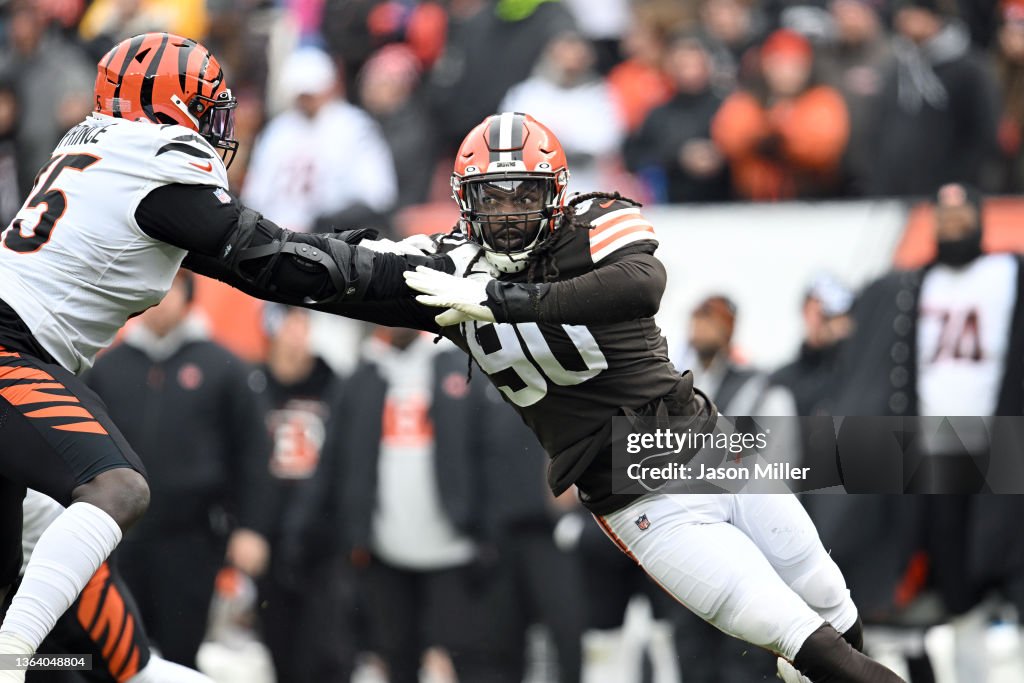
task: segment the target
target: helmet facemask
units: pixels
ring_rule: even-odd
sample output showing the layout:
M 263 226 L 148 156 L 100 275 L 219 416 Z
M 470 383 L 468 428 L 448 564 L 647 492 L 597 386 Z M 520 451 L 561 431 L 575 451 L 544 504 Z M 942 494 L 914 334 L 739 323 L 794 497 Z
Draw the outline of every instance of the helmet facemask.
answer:
M 237 106 L 237 101 L 232 95 L 230 89 L 223 89 L 214 100 L 197 94 L 192 100 L 190 106 L 195 109 L 202 107 L 202 112 L 197 120 L 199 134 L 209 142 L 220 153 L 226 167 L 230 166 L 236 154 L 239 143 L 234 137 L 235 129 L 235 110 Z
M 503 173 L 490 174 L 479 177 L 457 180 L 456 195 L 471 238 L 483 246 L 487 260 L 502 273 L 513 273 L 525 269 L 531 251 L 551 234 L 554 219 L 561 208 L 561 193 L 553 175 Z

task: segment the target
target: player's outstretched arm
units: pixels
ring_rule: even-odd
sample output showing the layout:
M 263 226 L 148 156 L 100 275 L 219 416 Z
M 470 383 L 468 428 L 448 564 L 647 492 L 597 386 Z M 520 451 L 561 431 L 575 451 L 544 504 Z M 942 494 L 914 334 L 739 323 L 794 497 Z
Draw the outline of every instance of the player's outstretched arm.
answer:
M 606 324 L 653 316 L 657 312 L 666 284 L 665 266 L 653 255 L 654 244 L 639 244 L 621 250 L 587 273 L 559 282 L 529 284 L 488 279 L 470 280 L 422 269 L 405 273 L 405 278 L 410 287 L 422 293 L 417 299 L 420 303 L 449 310 L 437 316 L 438 325 L 446 326 L 471 319 L 495 322 L 554 322 L 562 324 Z
M 434 328 L 433 321 L 422 313 L 404 283 L 402 272 L 418 267 L 453 269 L 452 261 L 444 256 L 383 253 L 360 247 L 327 235 L 296 233 L 283 229 L 259 214 L 243 206 L 221 188 L 210 186 L 167 185 L 152 191 L 140 204 L 135 216 L 140 227 L 148 236 L 189 251 L 185 266 L 201 274 L 216 278 L 258 298 L 372 320 L 379 323 Z M 381 320 L 375 314 L 375 307 L 356 304 L 395 303 L 380 308 Z

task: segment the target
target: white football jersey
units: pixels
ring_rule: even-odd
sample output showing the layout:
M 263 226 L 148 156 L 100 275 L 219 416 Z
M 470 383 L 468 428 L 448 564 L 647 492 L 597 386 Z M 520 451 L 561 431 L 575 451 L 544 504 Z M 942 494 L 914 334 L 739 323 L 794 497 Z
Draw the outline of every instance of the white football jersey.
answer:
M 208 142 L 187 127 L 128 121 L 93 113 L 65 135 L 53 152 L 49 163 L 39 172 L 29 198 L 0 238 L 0 298 L 18 313 L 42 346 L 66 369 L 79 374 L 90 367 L 97 352 L 108 345 L 130 316 L 160 302 L 187 252 L 147 236 L 134 219 L 139 202 L 157 187 L 170 184 L 229 186 L 223 160 Z
M 918 336 L 918 378 L 919 414 L 927 416 L 989 416 L 995 413 L 1005 368 L 1014 307 L 1016 302 L 1017 260 L 1012 254 L 990 254 L 978 258 L 963 268 L 952 268 L 941 264 L 929 269 L 922 284 L 919 307 Z

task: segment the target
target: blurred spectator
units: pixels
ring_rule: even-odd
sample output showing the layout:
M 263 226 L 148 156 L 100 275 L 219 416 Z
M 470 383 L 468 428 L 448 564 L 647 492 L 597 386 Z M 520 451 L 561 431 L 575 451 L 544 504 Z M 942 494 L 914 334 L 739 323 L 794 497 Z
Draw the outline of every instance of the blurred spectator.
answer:
M 345 92 L 355 92 L 355 78 L 368 58 L 380 46 L 370 30 L 370 16 L 377 6 L 384 4 L 379 0 L 347 0 L 343 2 L 324 2 L 320 28 L 325 50 L 345 65 L 346 70 L 342 77 L 345 81 Z
M 714 68 L 713 82 L 716 88 L 726 92 L 733 90 L 737 84 L 745 81 L 745 61 L 752 48 L 758 44 L 766 32 L 766 21 L 757 3 L 746 0 L 703 0 L 700 6 L 700 26 L 711 46 Z
M 991 185 L 996 191 L 1010 193 L 1024 192 L 1024 0 L 1009 0 L 1003 4 L 995 61 L 1002 98 L 1002 111 L 998 132 L 998 139 L 1000 154 L 995 177 Z
M 32 186 L 35 174 L 49 159 L 51 151 L 65 131 L 86 116 L 92 108 L 92 93 L 96 70 L 95 63 L 90 62 L 78 48 L 49 27 L 49 20 L 42 7 L 29 0 L 12 0 L 6 23 L 7 50 L 0 54 L 0 73 L 14 84 L 19 112 L 17 134 L 19 171 L 18 176 L 19 187 L 25 192 Z
M 389 211 L 395 200 L 395 174 L 390 152 L 377 126 L 368 115 L 339 96 L 336 69 L 329 56 L 317 48 L 307 47 L 293 52 L 282 67 L 283 85 L 294 104 L 270 121 L 256 142 L 241 194 L 243 201 L 255 209 L 270 216 L 282 227 L 301 232 L 309 232 L 318 216 L 363 205 L 377 212 Z
M 994 78 L 980 60 L 972 54 L 968 32 L 963 23 L 945 13 L 943 0 L 901 0 L 894 17 L 898 34 L 895 41 L 896 68 L 891 71 L 883 87 L 870 140 L 876 154 L 869 175 L 868 192 L 874 195 L 926 195 L 945 182 L 963 181 L 978 185 L 983 165 L 995 153 L 998 116 Z
M 669 102 L 655 109 L 648 115 L 639 131 L 627 141 L 624 149 L 627 166 L 632 171 L 641 173 L 650 183 L 661 190 L 655 194 L 661 201 L 682 202 L 721 201 L 729 198 L 728 170 L 724 158 L 710 139 L 711 122 L 722 103 L 722 98 L 710 89 L 710 58 L 699 38 L 688 36 L 675 41 L 667 56 L 667 72 L 675 81 L 676 94 Z
M 588 192 L 606 186 L 604 171 L 621 145 L 624 130 L 615 110 L 607 82 L 594 71 L 594 52 L 589 43 L 576 32 L 560 34 L 545 48 L 543 57 L 531 78 L 511 88 L 499 106 L 499 110 L 525 112 L 545 122 L 557 136 L 563 147 L 572 171 L 569 181 L 570 192 Z
M 509 592 L 491 590 L 498 568 L 491 553 L 481 552 L 485 522 L 482 455 L 490 446 L 473 421 L 473 407 L 483 400 L 465 380 L 466 362 L 462 353 L 435 345 L 428 335 L 409 329 L 381 328 L 364 345 L 360 363 L 349 378 L 339 414 L 345 465 L 342 481 L 344 509 L 340 520 L 352 545 L 351 558 L 361 577 L 372 646 L 387 664 L 390 683 L 418 683 L 422 653 L 432 645 L 446 648 L 460 681 L 515 682 L 521 651 L 501 636 L 508 626 L 492 616 L 500 608 L 505 615 L 511 607 L 494 604 L 513 599 Z
M 861 196 L 872 169 L 874 142 L 871 138 L 873 117 L 878 106 L 883 82 L 892 65 L 893 53 L 890 39 L 880 17 L 881 0 L 832 0 L 831 9 L 836 31 L 835 38 L 818 51 L 818 64 L 822 82 L 833 87 L 841 93 L 846 103 L 850 120 L 850 137 L 844 162 L 846 180 L 851 184 L 849 191 Z
M 802 308 L 805 335 L 796 359 L 772 373 L 769 380 L 772 385 L 786 388 L 792 394 L 796 414 L 804 418 L 795 422 L 804 464 L 812 468 L 805 491 L 834 485 L 817 479 L 816 474 L 823 474 L 832 466 L 817 467 L 826 460 L 834 461 L 835 428 L 831 400 L 834 396 L 839 357 L 843 343 L 853 330 L 849 312 L 853 301 L 853 293 L 831 275 L 823 274 L 815 278 L 806 293 Z M 901 571 L 906 564 L 899 563 L 894 571 Z
M 596 53 L 596 67 L 600 74 L 607 74 L 621 59 L 619 44 L 630 23 L 630 0 L 606 0 L 600 3 L 594 3 L 589 0 L 565 0 L 574 17 L 582 35 L 592 42 Z
M 1000 10 L 1000 5 L 1005 4 L 1004 0 L 956 0 L 956 5 L 963 20 L 967 26 L 971 37 L 971 41 L 974 46 L 981 49 L 989 49 L 992 45 L 997 32 Z
M 46 16 L 54 21 L 65 31 L 73 30 L 77 26 L 88 3 L 84 0 L 36 0 L 36 4 L 40 7 Z
M 716 294 L 706 298 L 693 310 L 690 321 L 689 350 L 694 356 L 675 366 L 691 368 L 704 391 L 713 399 L 721 414 L 729 416 L 787 416 L 796 414 L 793 398 L 787 389 L 772 384 L 766 374 L 755 370 L 742 368 L 732 360 L 732 340 L 737 311 L 734 303 L 727 297 Z
M 121 570 L 138 603 L 150 635 L 166 659 L 195 669 L 195 656 L 205 634 L 215 577 L 226 563 L 256 577 L 264 571 L 268 558 L 267 535 L 273 510 L 270 479 L 265 466 L 270 454 L 269 438 L 263 420 L 267 407 L 249 385 L 246 365 L 208 338 L 203 322 L 190 314 L 193 282 L 191 273 L 181 270 L 163 301 L 140 316 L 138 321 L 124 333 L 124 342 L 99 358 L 87 378 L 90 385 L 100 395 L 148 470 L 152 500 L 146 515 L 127 534 L 117 553 Z
M 665 25 L 649 5 L 637 4 L 632 7 L 631 21 L 622 40 L 622 51 L 626 58 L 610 70 L 607 80 L 622 121 L 628 131 L 636 131 L 653 108 L 665 103 L 671 97 L 673 90 L 672 80 L 664 71 L 663 66 L 673 25 Z
M 773 200 L 825 196 L 835 193 L 840 181 L 840 162 L 849 137 L 849 119 L 847 109 L 839 93 L 829 86 L 815 84 L 812 77 L 813 49 L 807 39 L 789 30 L 781 29 L 770 35 L 760 50 L 761 82 L 751 89 L 743 89 L 729 96 L 715 117 L 712 127 L 712 137 L 729 161 L 735 190 L 741 197 L 757 200 Z
M 935 201 L 936 258 L 922 269 L 888 274 L 864 288 L 854 308 L 855 332 L 842 352 L 837 415 L 952 416 L 1022 415 L 1024 404 L 1024 257 L 1017 254 L 983 254 L 982 197 L 973 188 L 949 183 L 938 190 Z M 928 581 L 950 614 L 959 615 L 957 649 L 958 680 L 984 681 L 985 656 L 971 641 L 987 620 L 970 616 L 985 591 L 1000 587 L 1021 607 L 1024 566 L 1024 542 L 1015 530 L 1024 511 L 1024 500 L 1016 496 L 928 496 L 919 543 L 929 560 Z M 950 417 L 957 431 L 929 430 L 914 442 L 906 484 L 910 491 L 947 490 L 961 482 L 967 490 L 978 490 L 984 481 L 974 462 L 988 447 L 987 429 L 971 418 Z
M 315 40 L 325 11 L 325 0 L 284 0 L 281 4 L 285 7 L 288 14 L 288 19 L 297 33 L 298 40 L 302 45 Z
M 205 0 L 94 0 L 89 6 L 79 24 L 80 35 L 86 42 L 103 41 L 109 46 L 138 34 L 155 31 L 164 31 L 196 40 L 203 40 L 209 27 Z
M 741 367 L 732 360 L 732 339 L 737 313 L 735 304 L 724 295 L 712 295 L 700 302 L 691 315 L 689 343 L 693 361 L 676 365 L 693 369 L 695 380 L 714 402 L 722 415 L 739 418 L 753 416 L 794 416 L 796 411 L 792 395 L 786 388 L 773 384 L 767 374 Z M 775 668 L 775 658 L 765 651 L 753 651 L 744 643 L 712 628 L 686 611 L 673 615 L 676 646 L 685 667 L 692 662 L 692 668 L 684 668 L 685 675 L 698 683 L 715 683 L 721 681 L 752 683 L 770 676 Z M 797 437 L 781 436 L 779 427 L 772 426 L 774 444 L 787 452 L 785 443 L 792 441 L 792 448 L 799 448 Z M 737 428 L 743 428 L 741 420 L 736 420 Z M 785 438 L 786 442 L 779 441 L 776 437 Z
M 265 122 L 263 100 L 261 93 L 249 89 L 236 92 L 232 90 L 238 102 L 235 111 L 235 137 L 239 142 L 239 147 L 234 161 L 228 169 L 228 176 L 229 186 L 234 192 L 238 192 L 238 188 L 244 187 L 245 177 L 256 142 Z
M 366 64 L 359 77 L 360 99 L 363 106 L 379 125 L 395 161 L 398 189 L 396 208 L 422 203 L 427 200 L 436 165 L 436 142 L 428 110 L 417 94 L 419 79 L 419 64 L 409 48 L 397 44 L 381 48 Z
M 266 364 L 254 372 L 249 383 L 263 389 L 271 408 L 266 417 L 274 445 L 268 465 L 277 489 L 274 531 L 271 537 L 272 563 L 261 589 L 263 635 L 274 662 L 278 680 L 299 683 L 349 680 L 354 669 L 355 649 L 352 622 L 354 584 L 342 540 L 335 527 L 341 508 L 338 482 L 341 455 L 337 431 L 342 385 L 330 367 L 310 350 L 310 311 L 267 303 L 264 312 L 264 326 L 271 343 Z
M 267 6 L 265 0 L 221 0 L 209 3 L 210 18 L 208 35 L 204 43 L 216 54 L 229 80 L 235 97 L 247 91 L 263 91 L 271 60 L 279 55 L 273 47 L 278 40 L 282 22 L 276 9 Z
M 379 49 L 392 43 L 401 43 L 410 49 L 419 63 L 420 69 L 429 69 L 439 57 L 445 46 L 448 20 L 445 4 L 450 5 L 448 11 L 455 12 L 459 2 L 441 3 L 424 0 L 365 0 L 327 1 L 323 3 L 320 35 L 328 52 L 340 58 L 346 66 L 346 91 L 356 92 L 355 78 L 362 70 L 367 60 Z
M 465 134 L 487 116 L 496 112 L 502 99 L 512 86 L 525 80 L 531 75 L 542 53 L 554 37 L 574 28 L 574 21 L 567 8 L 557 0 L 463 0 L 452 4 L 449 37 L 444 53 L 435 65 L 430 77 L 429 94 L 442 152 L 454 153 Z
M 853 415 L 1024 415 L 1024 364 L 1018 362 L 1024 352 L 1024 317 L 1024 272 L 1016 255 L 982 253 L 982 201 L 979 193 L 958 183 L 943 186 L 936 196 L 936 256 L 929 265 L 913 271 L 893 271 L 865 287 L 853 308 L 855 329 L 842 358 L 843 380 L 835 414 Z
M 773 21 L 773 27 L 785 28 L 795 31 L 809 38 L 817 44 L 830 37 L 833 29 L 832 19 L 829 13 L 830 0 L 761 0 L 760 4 L 765 12 Z
M 485 511 L 504 589 L 513 596 L 511 613 L 491 615 L 506 625 L 508 645 L 516 652 L 526 652 L 527 627 L 535 623 L 546 625 L 556 652 L 559 683 L 582 683 L 582 639 L 585 626 L 587 595 L 584 590 L 580 557 L 570 542 L 557 546 L 554 538 L 556 515 L 544 476 L 549 458 L 535 437 L 503 399 L 495 387 L 486 383 L 479 404 L 479 414 L 473 420 L 474 429 L 487 436 L 487 447 L 484 453 L 487 497 Z M 515 676 L 516 681 L 525 680 L 524 666 Z
M 827 414 L 827 401 L 832 392 L 834 377 L 840 345 L 853 331 L 849 313 L 853 300 L 853 295 L 845 286 L 830 275 L 821 275 L 813 281 L 805 297 L 802 310 L 805 332 L 798 356 L 793 362 L 777 370 L 771 377 L 772 383 L 788 388 L 794 397 L 797 415 L 804 416 Z
M 23 199 L 19 185 L 18 170 L 18 150 L 17 139 L 19 112 L 19 105 L 15 88 L 10 81 L 0 81 L 0 223 L 4 226 L 8 225 L 20 208 Z

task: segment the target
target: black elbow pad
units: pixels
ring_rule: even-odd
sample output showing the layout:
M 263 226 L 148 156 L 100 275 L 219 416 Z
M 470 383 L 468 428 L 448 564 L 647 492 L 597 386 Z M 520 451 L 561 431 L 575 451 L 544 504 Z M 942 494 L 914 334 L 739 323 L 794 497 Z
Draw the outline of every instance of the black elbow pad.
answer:
M 237 226 L 221 252 L 221 260 L 239 277 L 260 290 L 281 292 L 282 259 L 289 259 L 289 265 L 310 273 L 324 272 L 326 278 L 318 291 L 328 293 L 317 298 L 302 293 L 307 303 L 329 303 L 343 300 L 358 301 L 364 296 L 369 284 L 374 254 L 368 250 L 357 249 L 343 241 L 319 235 L 292 232 L 281 228 L 249 208 L 242 207 Z

